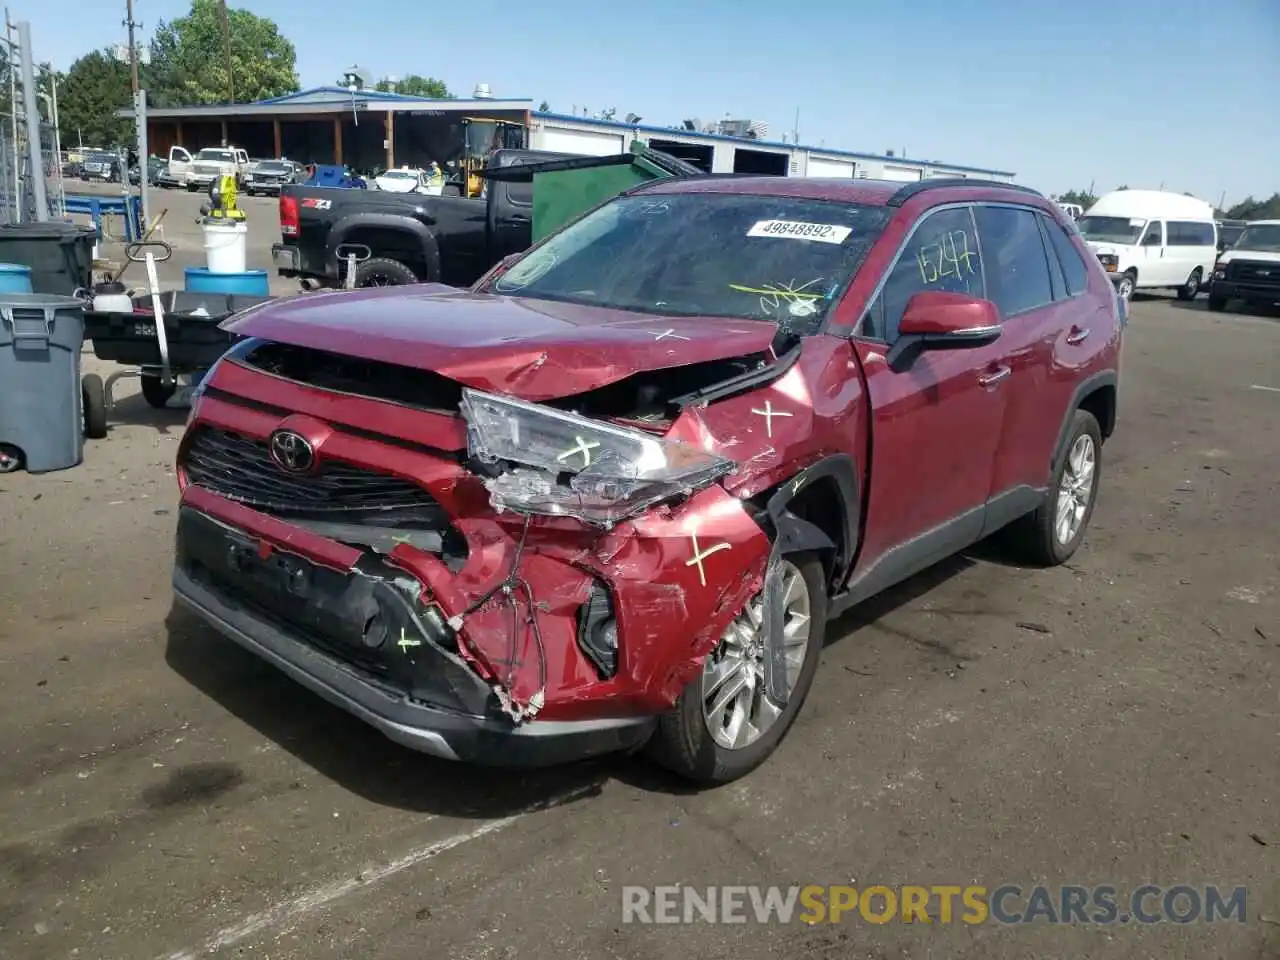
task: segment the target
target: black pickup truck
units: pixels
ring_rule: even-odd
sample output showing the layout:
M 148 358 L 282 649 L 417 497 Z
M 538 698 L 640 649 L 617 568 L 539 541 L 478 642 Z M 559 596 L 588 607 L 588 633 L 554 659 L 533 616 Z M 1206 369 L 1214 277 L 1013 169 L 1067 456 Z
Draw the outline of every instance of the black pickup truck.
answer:
M 355 286 L 364 287 L 435 281 L 457 287 L 469 286 L 499 261 L 530 246 L 534 228 L 534 172 L 570 168 L 588 169 L 631 164 L 633 155 L 600 158 L 545 151 L 505 149 L 494 152 L 485 171 L 487 186 L 483 197 L 413 194 L 290 185 L 282 188 L 279 205 L 282 242 L 273 246 L 273 259 L 280 276 L 299 278 L 308 286 L 338 286 L 346 280 L 348 254 L 356 254 Z M 663 153 L 640 149 L 649 176 L 699 176 L 703 172 Z M 597 177 L 590 186 L 581 181 L 572 192 L 572 204 L 582 204 L 579 213 L 608 197 L 608 189 L 618 190 L 623 180 Z

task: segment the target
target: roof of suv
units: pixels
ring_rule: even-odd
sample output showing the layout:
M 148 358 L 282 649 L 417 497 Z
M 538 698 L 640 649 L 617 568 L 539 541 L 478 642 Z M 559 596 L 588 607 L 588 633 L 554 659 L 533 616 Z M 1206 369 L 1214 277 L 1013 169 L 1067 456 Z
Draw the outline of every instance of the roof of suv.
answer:
M 772 176 L 706 175 L 697 177 L 654 180 L 634 192 L 749 194 L 851 202 L 872 205 L 899 206 L 912 197 L 925 192 L 948 190 L 989 193 L 994 197 L 1012 194 L 1025 198 L 1046 199 L 1039 192 L 1016 184 L 967 178 L 939 178 L 910 182 L 863 179 L 799 178 Z

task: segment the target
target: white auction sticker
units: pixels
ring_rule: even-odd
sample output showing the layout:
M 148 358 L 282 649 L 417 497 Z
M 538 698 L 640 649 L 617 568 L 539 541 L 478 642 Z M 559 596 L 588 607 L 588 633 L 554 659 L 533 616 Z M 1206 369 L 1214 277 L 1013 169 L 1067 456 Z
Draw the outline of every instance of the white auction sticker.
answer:
M 852 231 L 850 227 L 834 225 L 782 220 L 767 220 L 755 222 L 746 234 L 751 237 L 774 237 L 815 241 L 834 244 L 839 244 L 845 241 Z

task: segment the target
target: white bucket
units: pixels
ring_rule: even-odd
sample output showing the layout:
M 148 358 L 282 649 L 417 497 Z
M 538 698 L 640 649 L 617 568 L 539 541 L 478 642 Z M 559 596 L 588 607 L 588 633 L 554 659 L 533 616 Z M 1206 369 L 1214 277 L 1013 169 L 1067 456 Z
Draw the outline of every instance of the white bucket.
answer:
M 206 267 L 210 273 L 242 273 L 246 272 L 247 252 L 247 224 L 242 221 L 222 221 L 207 219 L 202 224 L 206 257 Z

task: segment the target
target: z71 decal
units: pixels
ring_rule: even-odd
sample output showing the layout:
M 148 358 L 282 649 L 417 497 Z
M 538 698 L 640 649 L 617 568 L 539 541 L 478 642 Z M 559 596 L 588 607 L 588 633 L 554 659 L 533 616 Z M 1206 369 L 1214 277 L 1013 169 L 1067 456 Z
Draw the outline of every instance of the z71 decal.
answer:
M 327 210 L 332 208 L 332 201 L 327 199 L 307 198 L 303 198 L 300 203 L 300 207 L 304 208 L 320 210 Z

